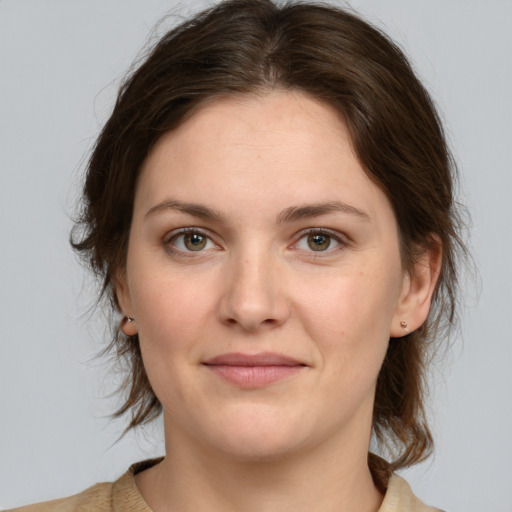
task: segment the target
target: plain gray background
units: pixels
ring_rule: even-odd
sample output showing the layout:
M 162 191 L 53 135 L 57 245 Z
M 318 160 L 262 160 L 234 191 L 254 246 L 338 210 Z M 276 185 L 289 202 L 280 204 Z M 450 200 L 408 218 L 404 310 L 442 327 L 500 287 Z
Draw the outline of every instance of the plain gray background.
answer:
M 151 28 L 167 11 L 186 15 L 208 3 L 155 0 L 0 0 L 0 499 L 0 508 L 69 495 L 101 480 L 115 480 L 132 462 L 163 453 L 159 424 L 138 435 L 131 434 L 115 444 L 125 424 L 107 420 L 118 401 L 107 396 L 119 378 L 107 365 L 91 359 L 104 343 L 104 323 L 101 315 L 89 316 L 93 286 L 75 260 L 67 241 L 84 158 L 110 111 L 119 80 L 144 45 Z M 431 375 L 435 386 L 431 406 L 437 448 L 434 460 L 404 474 L 421 499 L 452 512 L 512 512 L 512 186 L 512 64 L 512 1 L 438 0 L 353 0 L 348 4 L 385 29 L 404 48 L 439 105 L 456 156 L 463 173 L 462 200 L 468 204 L 473 220 L 471 246 L 481 277 L 481 291 L 469 280 L 461 329 L 463 341 L 457 339 L 452 355 Z M 164 21 L 163 29 L 175 21 L 176 17 Z

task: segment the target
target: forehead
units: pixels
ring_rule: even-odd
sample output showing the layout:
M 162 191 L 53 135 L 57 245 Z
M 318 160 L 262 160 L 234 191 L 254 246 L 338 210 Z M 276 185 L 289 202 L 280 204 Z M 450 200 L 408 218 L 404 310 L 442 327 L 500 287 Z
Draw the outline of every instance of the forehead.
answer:
M 199 108 L 180 127 L 162 136 L 150 153 L 143 165 L 135 201 L 147 208 L 171 194 L 174 200 L 223 203 L 225 208 L 272 203 L 276 208 L 284 208 L 292 204 L 342 200 L 371 210 L 387 202 L 385 196 L 367 176 L 354 153 L 349 132 L 340 115 L 330 106 L 306 94 L 295 91 L 277 91 L 263 95 L 253 95 L 218 98 Z

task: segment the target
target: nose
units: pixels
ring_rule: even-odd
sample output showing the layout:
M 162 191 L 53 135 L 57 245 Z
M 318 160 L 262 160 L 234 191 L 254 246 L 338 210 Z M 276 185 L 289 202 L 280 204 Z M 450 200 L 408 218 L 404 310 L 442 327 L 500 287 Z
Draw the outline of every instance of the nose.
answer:
M 267 252 L 257 254 L 254 250 L 251 255 L 241 256 L 237 258 L 233 257 L 229 267 L 225 269 L 223 291 L 219 306 L 219 310 L 221 322 L 232 327 L 237 327 L 248 332 L 253 332 L 264 329 L 270 329 L 282 326 L 288 318 L 290 313 L 288 300 L 283 292 L 284 279 L 277 263 Z

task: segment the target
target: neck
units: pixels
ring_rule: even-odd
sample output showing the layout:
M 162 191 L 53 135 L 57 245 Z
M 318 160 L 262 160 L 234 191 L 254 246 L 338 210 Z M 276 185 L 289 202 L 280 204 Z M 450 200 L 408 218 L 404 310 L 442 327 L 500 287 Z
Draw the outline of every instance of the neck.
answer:
M 297 512 L 316 510 L 324 512 L 346 512 L 356 510 L 363 512 L 378 512 L 383 497 L 375 487 L 367 462 L 367 449 L 359 450 L 349 445 L 343 450 L 329 442 L 324 445 L 302 450 L 290 455 L 276 457 L 271 460 L 240 460 L 225 454 L 209 452 L 202 446 L 198 447 L 179 436 L 167 436 L 167 457 L 159 464 L 136 476 L 136 483 L 154 512 L 201 510 L 205 512 L 258 511 L 272 512 L 286 510 Z

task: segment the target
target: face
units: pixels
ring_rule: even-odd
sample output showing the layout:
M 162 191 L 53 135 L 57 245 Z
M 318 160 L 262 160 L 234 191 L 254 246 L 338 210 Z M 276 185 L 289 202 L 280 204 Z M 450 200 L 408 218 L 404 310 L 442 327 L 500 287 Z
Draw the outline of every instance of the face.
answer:
M 397 330 L 409 278 L 402 272 L 396 220 L 387 197 L 367 176 L 353 153 L 346 126 L 331 108 L 299 92 L 275 92 L 267 95 L 220 99 L 201 108 L 178 129 L 163 136 L 145 160 L 137 186 L 125 274 L 117 289 L 123 313 L 136 320 L 124 326 L 127 333 L 138 332 L 145 368 L 154 391 L 164 407 L 166 437 L 245 459 L 274 457 L 327 444 L 368 449 L 376 380 L 393 330 Z

